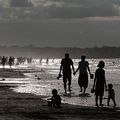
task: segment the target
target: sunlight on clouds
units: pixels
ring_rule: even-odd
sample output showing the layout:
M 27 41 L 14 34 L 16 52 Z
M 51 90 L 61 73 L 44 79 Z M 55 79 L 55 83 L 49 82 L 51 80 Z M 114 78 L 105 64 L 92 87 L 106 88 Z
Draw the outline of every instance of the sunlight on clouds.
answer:
M 45 7 L 55 5 L 59 7 L 60 7 L 64 4 L 63 3 L 61 0 L 31 0 L 34 5 L 37 6 L 44 6 Z
M 83 18 L 84 20 L 95 21 L 120 21 L 120 16 L 109 16 L 107 17 L 91 17 Z
M 54 6 L 61 7 L 63 4 L 63 2 L 57 2 L 49 1 L 45 3 L 44 6 L 44 7 L 49 6 L 56 5 Z
M 120 5 L 115 4 L 113 5 L 116 10 L 120 16 Z
M 9 6 L 9 0 L 0 0 L 0 7 L 1 7 L 5 8 Z

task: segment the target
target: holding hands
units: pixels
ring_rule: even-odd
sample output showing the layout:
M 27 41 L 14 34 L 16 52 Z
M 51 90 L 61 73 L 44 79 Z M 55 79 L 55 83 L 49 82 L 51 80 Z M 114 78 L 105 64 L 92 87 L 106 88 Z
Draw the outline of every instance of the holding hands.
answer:
M 73 74 L 74 75 L 77 73 L 74 71 Z

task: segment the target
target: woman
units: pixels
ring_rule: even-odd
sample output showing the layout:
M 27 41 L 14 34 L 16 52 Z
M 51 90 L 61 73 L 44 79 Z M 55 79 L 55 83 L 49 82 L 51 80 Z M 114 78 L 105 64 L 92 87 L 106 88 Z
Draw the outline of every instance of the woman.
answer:
M 92 75 L 90 71 L 89 64 L 87 61 L 85 61 L 86 56 L 81 56 L 81 61 L 80 61 L 77 69 L 74 73 L 74 76 L 79 69 L 79 74 L 78 83 L 79 85 L 81 90 L 79 91 L 82 92 L 83 91 L 82 88 L 84 88 L 84 93 L 86 92 L 86 89 L 88 85 L 88 73 L 89 71 L 90 77 Z M 88 69 L 88 72 L 87 71 Z
M 104 86 L 106 89 L 107 90 L 106 82 L 105 77 L 105 73 L 104 69 L 103 69 L 105 65 L 104 61 L 100 61 L 97 66 L 98 68 L 95 73 L 95 76 L 93 88 L 95 91 L 95 96 L 96 106 L 98 106 L 98 98 L 99 96 L 100 106 L 103 106 L 102 101 L 104 93 Z

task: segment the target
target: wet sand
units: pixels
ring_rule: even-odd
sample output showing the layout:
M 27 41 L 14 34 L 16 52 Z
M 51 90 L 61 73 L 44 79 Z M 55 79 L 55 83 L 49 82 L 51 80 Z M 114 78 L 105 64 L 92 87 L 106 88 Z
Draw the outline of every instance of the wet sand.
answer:
M 78 106 L 66 104 L 62 104 L 61 108 L 52 108 L 47 106 L 47 102 L 43 100 L 42 101 L 42 96 L 38 96 L 31 94 L 17 93 L 10 89 L 17 86 L 14 84 L 0 83 L 0 120 L 40 120 L 47 120 L 51 119 L 60 120 L 90 120 L 88 119 L 97 120 L 95 119 L 104 120 L 116 120 L 120 119 L 120 111 L 117 107 L 116 109 L 104 107 L 98 107 L 100 108 L 94 107 L 88 107 Z M 9 77 L 13 78 L 12 74 L 10 72 L 6 73 L 9 74 Z M 14 76 L 18 77 L 18 74 L 15 74 L 14 70 L 11 71 L 14 73 Z M 21 78 L 22 76 L 23 72 L 22 74 L 21 72 Z

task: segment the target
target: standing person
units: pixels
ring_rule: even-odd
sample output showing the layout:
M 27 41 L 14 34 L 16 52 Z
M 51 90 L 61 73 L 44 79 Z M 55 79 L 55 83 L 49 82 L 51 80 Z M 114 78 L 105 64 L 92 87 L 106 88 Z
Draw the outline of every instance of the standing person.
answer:
M 113 88 L 113 84 L 108 84 L 108 97 L 107 104 L 109 107 L 109 103 L 111 99 L 112 99 L 112 100 L 114 104 L 114 106 L 116 106 L 115 97 L 115 93 Z
M 13 64 L 13 57 L 10 56 L 8 62 L 8 63 L 10 67 L 10 69 Z
M 67 81 L 68 79 L 68 90 L 71 91 L 70 87 L 71 85 L 71 65 L 72 67 L 73 72 L 74 74 L 74 69 L 73 62 L 71 58 L 69 58 L 69 54 L 67 53 L 65 53 L 65 58 L 62 59 L 60 69 L 59 76 L 61 76 L 61 70 L 63 73 L 63 80 L 65 93 L 67 93 L 66 87 Z
M 88 73 L 89 72 L 91 78 L 92 75 L 90 71 L 89 65 L 88 61 L 85 61 L 86 56 L 81 56 L 81 62 L 80 60 L 77 70 L 74 72 L 74 76 L 79 69 L 79 74 L 78 83 L 80 87 L 81 90 L 79 91 L 82 92 L 83 90 L 82 88 L 84 88 L 84 92 L 85 94 L 86 90 L 86 89 L 88 85 Z M 88 70 L 88 72 L 86 71 Z
M 7 61 L 7 57 L 3 56 L 1 62 L 1 63 L 4 69 L 4 67 Z
M 105 70 L 103 69 L 105 65 L 104 61 L 100 61 L 97 66 L 98 68 L 95 72 L 95 76 L 93 88 L 95 91 L 95 96 L 96 106 L 98 106 L 98 98 L 99 96 L 100 106 L 103 106 L 102 101 L 104 93 L 104 89 L 105 87 L 107 91 L 106 81 L 105 76 Z

